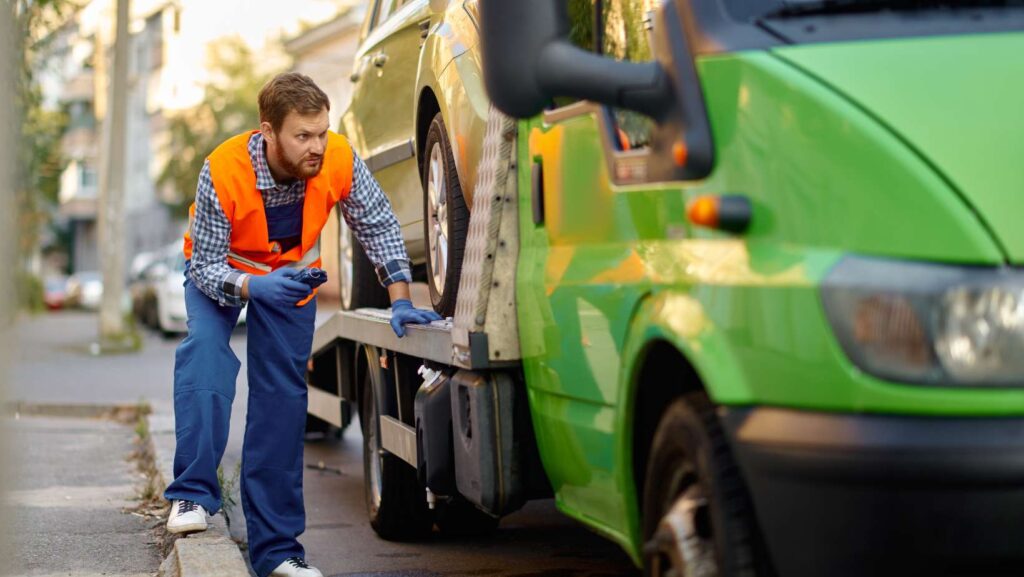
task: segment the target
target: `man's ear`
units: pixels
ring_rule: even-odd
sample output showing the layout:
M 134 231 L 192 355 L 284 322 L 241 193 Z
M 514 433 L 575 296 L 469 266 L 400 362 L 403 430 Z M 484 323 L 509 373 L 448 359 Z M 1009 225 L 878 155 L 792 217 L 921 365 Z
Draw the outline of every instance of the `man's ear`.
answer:
M 260 130 L 265 140 L 272 143 L 276 144 L 275 135 L 271 123 L 264 121 L 260 125 Z

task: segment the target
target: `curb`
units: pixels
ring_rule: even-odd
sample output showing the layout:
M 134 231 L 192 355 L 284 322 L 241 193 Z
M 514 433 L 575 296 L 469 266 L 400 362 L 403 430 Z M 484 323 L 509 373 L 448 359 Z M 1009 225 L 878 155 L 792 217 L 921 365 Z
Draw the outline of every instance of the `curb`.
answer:
M 158 577 L 252 577 L 237 545 L 230 537 L 223 513 L 208 518 L 210 527 L 204 532 L 176 538 L 172 549 L 160 567 Z M 173 458 L 175 442 L 173 415 L 155 413 L 148 416 L 150 436 L 153 445 L 160 486 L 165 488 L 168 480 L 173 478 Z

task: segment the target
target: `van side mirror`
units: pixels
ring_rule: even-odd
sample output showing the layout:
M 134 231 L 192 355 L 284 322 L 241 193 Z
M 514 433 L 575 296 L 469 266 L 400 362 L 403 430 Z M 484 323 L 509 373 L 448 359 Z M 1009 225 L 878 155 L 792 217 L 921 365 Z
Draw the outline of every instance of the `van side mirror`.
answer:
M 662 166 L 656 171 L 667 178 L 694 179 L 706 177 L 713 169 L 713 146 L 708 119 L 692 53 L 686 35 L 686 26 L 674 0 L 665 0 L 657 10 L 653 50 L 657 60 L 649 62 L 624 62 L 592 53 L 572 45 L 569 39 L 569 19 L 565 0 L 480 0 L 481 40 L 485 85 L 492 102 L 500 111 L 517 118 L 529 118 L 539 113 L 557 97 L 574 97 L 638 112 L 652 118 L 658 125 L 653 145 L 665 153 L 656 156 L 670 158 L 674 149 L 683 147 L 685 162 L 678 166 Z

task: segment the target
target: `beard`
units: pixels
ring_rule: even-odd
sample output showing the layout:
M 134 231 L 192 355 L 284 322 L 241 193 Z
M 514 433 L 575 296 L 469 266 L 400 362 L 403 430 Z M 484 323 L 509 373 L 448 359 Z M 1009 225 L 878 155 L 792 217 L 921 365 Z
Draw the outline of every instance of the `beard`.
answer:
M 283 148 L 279 147 L 275 147 L 275 156 L 279 164 L 291 177 L 304 180 L 312 178 L 318 175 L 323 166 L 323 157 L 319 156 L 305 155 L 296 162 L 286 157 Z M 316 160 L 315 166 L 307 163 L 312 160 Z

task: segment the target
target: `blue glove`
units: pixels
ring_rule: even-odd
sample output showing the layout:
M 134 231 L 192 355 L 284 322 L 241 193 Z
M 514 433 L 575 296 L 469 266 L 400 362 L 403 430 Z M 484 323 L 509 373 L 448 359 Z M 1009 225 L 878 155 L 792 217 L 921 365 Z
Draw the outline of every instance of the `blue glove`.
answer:
M 300 271 L 286 267 L 282 267 L 266 275 L 260 276 L 254 275 L 250 276 L 248 286 L 249 298 L 258 303 L 270 306 L 281 306 L 294 305 L 308 296 L 313 290 L 307 285 L 293 279 Z
M 390 323 L 396 335 L 401 338 L 406 333 L 404 325 L 409 324 L 427 324 L 433 321 L 442 320 L 441 316 L 433 310 L 419 309 L 414 308 L 410 300 L 406 299 L 398 299 L 392 303 L 392 317 Z
M 293 280 L 307 285 L 311 288 L 316 288 L 328 280 L 326 272 L 322 269 L 313 267 L 300 270 Z

